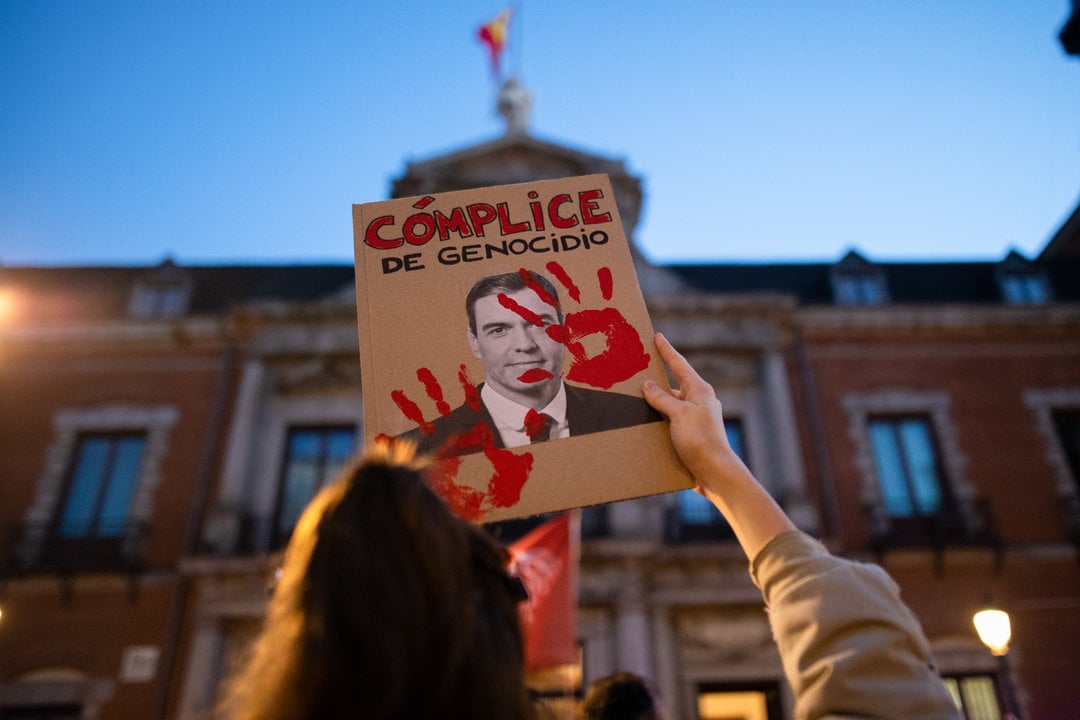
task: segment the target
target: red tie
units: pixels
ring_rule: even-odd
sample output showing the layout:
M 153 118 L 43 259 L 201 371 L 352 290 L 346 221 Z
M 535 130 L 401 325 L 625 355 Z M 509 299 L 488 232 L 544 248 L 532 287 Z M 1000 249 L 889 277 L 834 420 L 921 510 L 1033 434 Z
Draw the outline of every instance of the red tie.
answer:
M 531 443 L 542 442 L 549 440 L 554 423 L 554 419 L 549 415 L 545 413 L 537 413 L 534 409 L 529 409 L 524 419 L 525 431 L 529 438 Z

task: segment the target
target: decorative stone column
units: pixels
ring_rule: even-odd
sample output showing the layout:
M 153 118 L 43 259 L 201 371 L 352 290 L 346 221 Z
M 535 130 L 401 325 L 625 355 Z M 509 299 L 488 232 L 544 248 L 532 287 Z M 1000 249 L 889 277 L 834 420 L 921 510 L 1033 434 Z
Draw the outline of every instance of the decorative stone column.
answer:
M 647 590 L 643 575 L 643 571 L 639 562 L 630 560 L 623 567 L 621 586 L 616 600 L 615 617 L 615 628 L 617 669 L 636 673 L 649 678 L 654 677 L 649 622 Z
M 770 444 L 774 451 L 773 457 L 781 487 L 771 489 L 783 499 L 786 511 L 800 529 L 812 534 L 817 533 L 819 525 L 817 515 L 807 496 L 804 470 L 800 453 L 801 446 L 794 414 L 794 408 L 782 353 L 777 349 L 769 349 L 762 355 L 762 389 L 769 418 L 769 426 L 774 434 Z

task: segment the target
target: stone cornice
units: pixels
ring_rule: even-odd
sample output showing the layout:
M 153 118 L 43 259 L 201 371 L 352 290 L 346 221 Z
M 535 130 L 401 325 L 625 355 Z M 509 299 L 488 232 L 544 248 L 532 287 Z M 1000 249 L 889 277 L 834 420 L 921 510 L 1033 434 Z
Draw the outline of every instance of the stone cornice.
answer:
M 795 320 L 802 329 L 811 331 L 819 330 L 932 329 L 1020 328 L 1080 326 L 1080 304 L 1051 304 L 1038 306 L 1017 306 L 935 305 L 931 306 L 889 305 L 870 307 L 815 306 L 799 308 L 794 314 Z
M 705 316 L 709 319 L 753 315 L 761 315 L 782 318 L 795 310 L 797 305 L 796 299 L 791 295 L 774 293 L 718 294 L 688 292 L 684 293 L 651 296 L 646 299 L 652 317 L 669 316 Z
M 678 347 L 685 351 L 697 348 L 722 348 L 732 350 L 765 350 L 786 348 L 792 341 L 793 314 L 796 305 L 793 297 L 778 294 L 728 295 L 686 294 L 650 298 L 647 302 L 655 328 L 663 333 Z
M 197 318 L 151 321 L 141 320 L 137 321 L 127 320 L 111 322 L 81 323 L 66 325 L 28 325 L 0 326 L 0 346 L 16 344 L 60 345 L 66 343 L 179 343 L 202 342 L 223 339 L 227 325 L 221 318 Z

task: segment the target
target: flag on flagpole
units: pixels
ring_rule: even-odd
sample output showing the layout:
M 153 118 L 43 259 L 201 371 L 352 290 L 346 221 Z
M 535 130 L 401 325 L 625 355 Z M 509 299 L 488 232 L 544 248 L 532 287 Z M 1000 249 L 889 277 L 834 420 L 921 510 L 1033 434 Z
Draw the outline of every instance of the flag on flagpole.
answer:
M 489 52 L 493 75 L 497 81 L 501 79 L 501 55 L 508 38 L 509 26 L 513 13 L 513 7 L 507 7 L 498 13 L 496 17 L 479 28 L 478 33 L 479 38 L 486 46 Z
M 510 572 L 522 579 L 530 598 L 520 607 L 525 644 L 526 673 L 578 662 L 577 624 L 576 620 L 578 555 L 577 546 L 578 511 L 564 513 L 538 527 L 510 546 Z

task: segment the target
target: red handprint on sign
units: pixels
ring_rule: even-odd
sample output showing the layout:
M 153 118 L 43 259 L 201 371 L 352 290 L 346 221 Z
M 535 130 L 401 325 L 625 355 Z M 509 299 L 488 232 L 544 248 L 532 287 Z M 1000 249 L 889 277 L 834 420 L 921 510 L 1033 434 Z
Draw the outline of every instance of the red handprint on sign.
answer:
M 608 389 L 617 383 L 629 379 L 649 366 L 650 358 L 644 347 L 638 332 L 615 307 L 608 307 L 601 309 L 587 309 L 566 314 L 562 327 L 552 326 L 547 329 L 549 335 L 566 346 L 574 358 L 565 376 L 569 380 L 604 389 Z M 566 289 L 572 299 L 580 304 L 580 291 L 559 263 L 552 261 L 545 266 Z M 613 292 L 613 282 L 610 268 L 602 267 L 596 272 L 603 299 L 610 302 Z M 581 341 L 587 336 L 602 334 L 607 342 L 603 351 L 590 357 Z
M 519 501 L 521 491 L 532 468 L 533 455 L 527 452 L 517 453 L 502 447 L 492 427 L 478 419 L 463 433 L 442 432 L 438 443 L 428 441 L 437 432 L 434 422 L 426 420 L 418 405 L 401 390 L 391 392 L 392 399 L 406 417 L 418 424 L 416 430 L 398 437 L 414 441 L 421 451 L 435 450 L 435 461 L 429 478 L 433 488 L 460 517 L 478 521 L 492 509 L 511 507 Z M 481 406 L 480 396 L 475 385 L 468 378 L 465 366 L 460 365 L 459 378 L 465 397 L 465 405 L 453 412 L 444 398 L 441 386 L 428 368 L 419 368 L 417 378 L 424 385 L 426 393 L 435 404 L 441 419 L 455 414 L 479 413 Z M 493 471 L 484 492 L 457 481 L 463 454 L 482 452 L 491 464 Z
M 637 331 L 616 308 L 586 309 L 564 314 L 554 285 L 540 274 L 523 269 L 518 272 L 484 277 L 475 284 L 466 299 L 469 347 L 484 366 L 485 382 L 480 389 L 469 380 L 464 364 L 458 374 L 465 401 L 453 410 L 431 370 L 421 367 L 416 375 L 439 415 L 431 421 L 402 389 L 390 393 L 399 410 L 418 427 L 400 436 L 415 443 L 420 451 L 435 455 L 438 478 L 432 482 L 459 514 L 477 520 L 492 509 L 516 505 L 533 464 L 533 454 L 506 449 L 534 442 L 624 427 L 661 419 L 641 398 L 604 391 L 648 368 L 650 360 Z M 483 452 L 494 470 L 484 491 L 457 482 L 464 454 Z M 561 266 L 553 262 L 546 266 L 575 303 L 581 304 L 581 291 Z M 607 267 L 597 272 L 602 297 L 609 302 L 614 285 Z M 571 357 L 565 378 L 599 390 L 563 384 L 564 357 L 568 351 Z

